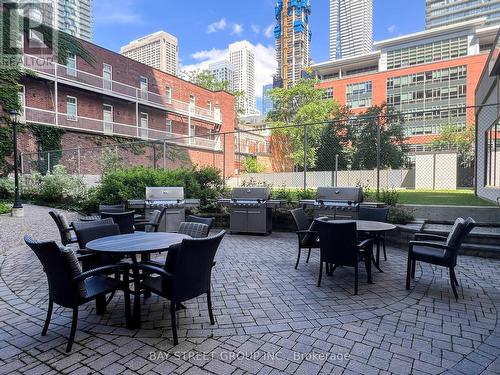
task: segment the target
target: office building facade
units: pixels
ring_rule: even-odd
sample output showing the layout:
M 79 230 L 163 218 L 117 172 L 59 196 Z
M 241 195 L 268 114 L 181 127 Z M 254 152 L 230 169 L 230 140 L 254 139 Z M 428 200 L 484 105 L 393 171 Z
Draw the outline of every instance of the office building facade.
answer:
M 174 75 L 178 75 L 178 42 L 176 37 L 163 31 L 159 31 L 138 39 L 131 42 L 125 46 L 121 47 L 120 53 L 125 56 L 162 71 Z
M 459 1 L 447 0 L 426 0 L 426 29 L 437 27 L 444 26 L 456 23 L 484 17 L 486 18 L 485 26 L 489 26 L 500 25 L 500 0 L 463 0 Z
M 252 45 L 246 41 L 242 41 L 229 44 L 229 60 L 234 68 L 234 90 L 244 93 L 238 97 L 238 106 L 242 113 L 247 115 L 256 113 L 255 80 L 255 57 Z
M 301 78 L 305 76 L 306 71 L 310 64 L 310 53 L 311 33 L 309 23 L 309 17 L 311 13 L 311 7 L 308 0 L 278 0 L 275 9 L 276 27 L 275 25 L 274 34 L 276 41 L 276 52 L 278 67 L 273 86 L 286 88 L 293 87 Z
M 373 22 L 373 7 L 372 0 L 330 0 L 330 60 L 338 59 L 366 54 L 372 52 L 373 36 L 372 24 Z
M 58 29 L 74 36 L 88 41 L 92 40 L 93 24 L 93 0 L 81 0 L 77 1 L 59 0 L 54 0 L 55 12 L 55 24 Z
M 228 86 L 228 90 L 232 92 L 234 91 L 234 83 L 235 69 L 233 65 L 227 60 L 222 60 L 209 65 L 208 69 L 218 82 L 227 82 Z
M 404 130 L 409 142 L 417 150 L 434 139 L 446 123 L 465 124 L 474 116 L 467 116 L 466 106 L 474 106 L 474 91 L 485 63 L 488 50 L 482 46 L 491 45 L 497 31 L 485 26 L 485 18 L 420 32 L 375 43 L 375 51 L 364 55 L 317 64 L 312 67 L 316 75 L 320 80 L 319 86 L 325 88 L 330 95 L 341 104 L 349 106 L 354 113 L 361 113 L 371 106 L 386 104 L 405 114 Z

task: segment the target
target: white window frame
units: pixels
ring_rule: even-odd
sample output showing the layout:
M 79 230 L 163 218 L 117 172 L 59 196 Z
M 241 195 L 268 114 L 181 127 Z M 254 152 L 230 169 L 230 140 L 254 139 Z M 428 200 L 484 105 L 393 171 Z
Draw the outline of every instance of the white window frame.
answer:
M 103 88 L 107 90 L 112 90 L 113 78 L 113 67 L 111 64 L 103 63 Z M 105 72 L 106 72 L 109 71 L 111 79 L 106 79 L 105 76 Z M 109 70 L 106 70 L 106 68 L 109 68 Z M 106 84 L 109 83 L 109 86 Z
M 113 134 L 114 114 L 114 109 L 113 105 L 108 104 L 104 103 L 103 106 L 103 130 L 104 134 Z M 105 107 L 109 107 L 111 110 L 110 109 L 111 115 L 111 121 L 110 123 L 106 121 L 105 120 L 104 114 L 105 112 Z M 105 126 L 109 123 L 110 127 Z
M 212 111 L 212 103 L 209 99 L 209 101 L 207 101 L 207 108 L 211 113 Z
M 139 131 L 140 133 L 140 138 L 144 139 L 148 139 L 149 123 L 149 114 L 145 112 L 140 112 L 140 119 L 139 123 L 140 127 Z M 145 119 L 146 121 L 146 125 L 144 128 L 142 119 Z
M 66 116 L 68 121 L 78 121 L 78 101 L 77 97 L 71 96 L 66 96 Z M 67 106 L 71 103 L 69 103 L 69 99 L 74 99 L 75 114 L 74 115 L 70 115 L 68 111 L 69 107 Z
M 66 74 L 69 76 L 77 77 L 77 59 L 75 54 L 70 54 L 69 56 L 68 54 L 66 65 Z M 69 63 L 72 62 L 72 64 Z
M 148 78 L 144 76 L 140 76 L 139 80 L 139 84 L 140 98 L 143 99 L 148 100 L 149 83 L 149 79 Z M 143 83 L 145 83 L 145 90 L 143 87 Z
M 195 111 L 196 103 L 196 99 L 195 95 L 192 95 L 192 93 L 189 97 L 189 107 L 190 111 Z
M 25 122 L 26 118 L 26 113 L 25 109 L 26 105 L 26 89 L 24 85 L 21 85 L 18 94 L 19 100 L 21 104 L 20 113 L 20 120 L 23 124 Z
M 167 118 L 166 121 L 166 132 L 168 135 L 173 134 L 173 127 L 172 120 Z
M 172 98 L 173 90 L 171 86 L 166 86 L 165 91 L 165 97 L 167 105 L 172 103 Z

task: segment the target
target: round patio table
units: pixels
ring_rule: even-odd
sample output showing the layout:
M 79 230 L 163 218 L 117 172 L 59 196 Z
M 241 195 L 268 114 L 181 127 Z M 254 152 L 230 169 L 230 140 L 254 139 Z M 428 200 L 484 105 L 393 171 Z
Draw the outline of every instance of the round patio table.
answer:
M 129 256 L 132 261 L 132 269 L 134 280 L 134 313 L 133 319 L 135 328 L 140 328 L 141 324 L 140 317 L 140 281 L 141 277 L 139 273 L 140 267 L 140 263 L 137 259 L 137 255 L 146 256 L 152 253 L 167 251 L 173 246 L 181 243 L 183 239 L 187 239 L 192 237 L 183 234 L 158 232 L 151 233 L 145 232 L 134 232 L 136 233 L 118 235 L 101 238 L 91 241 L 86 245 L 86 249 L 92 252 L 105 254 Z
M 342 223 L 355 222 L 357 231 L 360 232 L 369 233 L 374 239 L 377 245 L 376 258 L 373 263 L 380 272 L 383 272 L 380 267 L 380 236 L 386 232 L 396 229 L 396 226 L 392 224 L 384 222 L 373 221 L 363 220 L 338 220 L 330 219 L 329 222 Z

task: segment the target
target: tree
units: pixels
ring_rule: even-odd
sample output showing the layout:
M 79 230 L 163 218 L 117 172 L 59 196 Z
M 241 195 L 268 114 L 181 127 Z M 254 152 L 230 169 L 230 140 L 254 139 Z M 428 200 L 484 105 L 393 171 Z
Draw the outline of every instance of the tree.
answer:
M 265 166 L 259 163 L 256 157 L 248 156 L 245 159 L 243 166 L 243 173 L 260 173 L 264 171 L 265 170 Z
M 222 81 L 218 81 L 214 75 L 208 70 L 203 70 L 199 71 L 184 72 L 186 76 L 189 81 L 197 85 L 212 91 L 229 91 L 229 82 L 226 80 Z
M 350 126 L 350 133 L 349 137 L 352 143 L 351 168 L 359 170 L 367 170 L 376 168 L 377 164 L 377 128 L 380 127 L 380 168 L 390 168 L 397 169 L 402 167 L 405 163 L 405 153 L 406 149 L 404 131 L 403 132 L 404 117 L 397 111 L 383 104 L 379 106 L 373 106 L 369 108 L 362 114 L 355 118 Z
M 320 144 L 317 151 L 317 155 L 316 170 L 321 171 L 330 171 L 335 169 L 336 161 L 336 157 L 338 154 L 338 168 L 342 170 L 347 168 L 349 164 L 349 144 L 348 133 L 345 121 L 338 121 L 329 126 L 325 126 L 322 131 L 320 139 Z
M 222 81 L 218 81 L 214 75 L 208 70 L 203 70 L 199 71 L 187 71 L 183 72 L 184 77 L 189 81 L 199 86 L 212 91 L 226 91 L 234 95 L 235 101 L 235 110 L 237 114 L 242 114 L 244 109 L 240 108 L 238 99 L 244 95 L 244 91 L 232 90 L 229 86 L 229 81 L 226 80 Z
M 442 148 L 453 149 L 457 150 L 459 164 L 463 166 L 469 165 L 474 159 L 474 151 L 473 146 L 475 142 L 475 136 L 474 125 L 465 126 L 457 124 L 446 124 L 441 128 L 440 133 L 437 138 L 434 139 L 431 144 L 436 147 Z
M 317 153 L 320 143 L 325 123 L 332 123 L 336 120 L 344 119 L 347 111 L 335 101 L 330 99 L 325 99 L 324 90 L 316 87 L 317 80 L 305 79 L 300 81 L 293 88 L 276 88 L 271 91 L 270 95 L 273 100 L 274 108 L 268 115 L 268 119 L 273 125 L 273 139 L 287 146 L 283 151 L 291 160 L 293 165 L 304 168 L 304 158 L 305 146 L 304 137 L 307 132 L 307 168 L 315 168 L 317 160 Z

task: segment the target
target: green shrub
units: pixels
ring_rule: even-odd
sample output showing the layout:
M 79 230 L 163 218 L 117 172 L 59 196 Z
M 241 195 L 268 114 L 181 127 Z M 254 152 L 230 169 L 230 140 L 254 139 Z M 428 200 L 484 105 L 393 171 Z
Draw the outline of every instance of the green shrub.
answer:
M 11 212 L 12 206 L 9 204 L 2 202 L 0 202 L 0 214 L 6 214 Z
M 0 178 L 0 199 L 9 199 L 13 197 L 15 188 L 13 179 L 8 178 Z
M 391 206 L 389 210 L 389 212 L 388 221 L 395 224 L 402 224 L 404 225 L 409 223 L 415 220 L 414 213 L 414 211 L 410 209 L 400 206 Z
M 145 188 L 148 186 L 177 186 L 184 187 L 185 198 L 199 198 L 201 201 L 200 211 L 210 210 L 215 208 L 214 202 L 217 198 L 221 197 L 224 191 L 224 182 L 220 174 L 220 171 L 212 167 L 170 169 L 170 170 L 157 169 L 142 167 L 135 167 L 131 168 L 109 171 L 109 172 L 103 175 L 100 186 L 94 191 L 90 191 L 88 200 L 84 205 L 87 207 L 91 207 L 97 204 L 117 204 L 125 202 L 129 199 L 145 199 Z
M 287 202 L 292 202 L 294 199 L 294 195 L 291 189 L 287 188 L 286 185 L 282 185 L 281 187 L 277 189 L 273 189 L 271 195 L 273 199 L 285 200 Z
M 22 187 L 22 193 L 23 199 L 41 203 L 69 205 L 78 205 L 86 199 L 87 193 L 87 189 L 81 177 L 68 174 L 62 165 L 55 165 L 51 173 L 43 175 L 39 173 L 34 173 L 24 179 Z
M 386 204 L 389 206 L 396 206 L 399 201 L 399 194 L 397 190 L 393 189 L 381 189 L 377 195 L 376 193 L 377 200 Z

